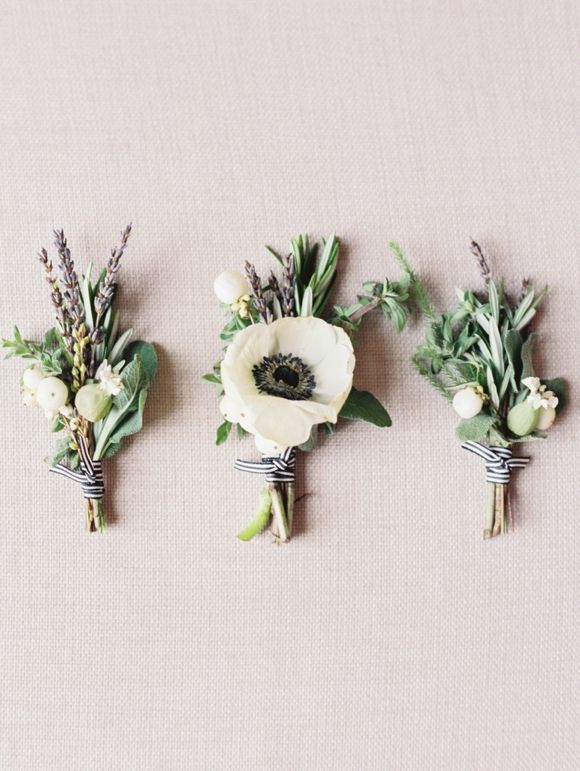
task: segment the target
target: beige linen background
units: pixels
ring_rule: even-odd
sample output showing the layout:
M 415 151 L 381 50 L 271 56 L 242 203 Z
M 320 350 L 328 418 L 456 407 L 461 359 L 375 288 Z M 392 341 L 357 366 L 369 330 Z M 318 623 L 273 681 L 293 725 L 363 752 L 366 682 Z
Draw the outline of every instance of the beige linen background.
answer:
M 36 336 L 52 321 L 49 300 L 34 253 L 50 244 L 52 227 L 65 227 L 78 262 L 103 261 L 126 221 L 135 228 L 122 270 L 124 321 L 159 346 L 161 369 L 147 409 L 147 428 L 107 465 L 110 528 L 103 537 L 85 534 L 80 491 L 64 479 L 49 476 L 43 460 L 52 446 L 43 415 L 19 404 L 19 363 L 0 366 L 1 513 L 0 518 L 0 768 L 5 769 L 482 769 L 575 769 L 580 768 L 578 410 L 573 406 L 545 443 L 529 447 L 534 462 L 517 476 L 517 532 L 487 544 L 480 540 L 485 491 L 483 463 L 459 449 L 451 410 L 413 371 L 408 361 L 422 329 L 419 321 L 399 337 L 376 317 L 361 334 L 355 383 L 384 399 L 394 417 L 391 430 L 350 424 L 300 463 L 298 533 L 291 545 L 277 549 L 266 536 L 244 545 L 234 538 L 255 504 L 260 482 L 231 468 L 236 456 L 256 457 L 252 442 L 213 446 L 218 407 L 212 389 L 199 378 L 218 359 L 222 315 L 210 288 L 215 274 L 251 258 L 267 270 L 266 242 L 284 250 L 291 234 L 341 235 L 342 279 L 335 298 L 348 302 L 363 280 L 397 274 L 387 240 L 398 238 L 442 305 L 454 301 L 453 287 L 477 284 L 478 274 L 467 248 L 469 236 L 479 238 L 515 290 L 523 275 L 552 286 L 541 320 L 540 373 L 566 376 L 577 399 L 578 335 L 578 5 L 571 0 L 498 2 L 375 0 L 41 2 L 6 0 L 1 9 L 0 333 L 6 337 L 16 321 L 27 336 Z

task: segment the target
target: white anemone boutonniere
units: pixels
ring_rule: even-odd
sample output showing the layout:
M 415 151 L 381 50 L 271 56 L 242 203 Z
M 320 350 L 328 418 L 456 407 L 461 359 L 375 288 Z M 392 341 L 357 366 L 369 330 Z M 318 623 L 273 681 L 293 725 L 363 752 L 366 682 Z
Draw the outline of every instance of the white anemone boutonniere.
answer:
M 502 280 L 494 277 L 490 262 L 476 242 L 471 241 L 471 251 L 476 259 L 484 283 L 479 291 L 456 289 L 458 304 L 443 314 L 435 313 L 424 288 L 414 276 L 412 286 L 416 299 L 428 322 L 425 340 L 418 348 L 414 358 L 417 369 L 451 404 L 461 420 L 456 431 L 463 448 L 484 460 L 488 493 L 483 538 L 489 538 L 506 533 L 513 522 L 509 496 L 512 472 L 527 465 L 529 458 L 513 455 L 512 447 L 522 442 L 545 438 L 565 402 L 565 382 L 560 378 L 542 381 L 534 375 L 532 353 L 538 336 L 529 329 L 547 289 L 538 290 L 525 279 L 518 294 L 510 297 Z
M 146 397 L 157 368 L 157 356 L 152 344 L 142 341 L 131 341 L 132 330 L 121 331 L 119 311 L 116 307 L 117 276 L 131 231 L 130 225 L 122 232 L 120 246 L 112 249 L 107 265 L 93 283 L 91 263 L 84 276 L 78 276 L 63 230 L 54 232 L 58 261 L 56 271 L 45 249 L 40 250 L 39 256 L 50 291 L 56 325 L 47 331 L 41 342 L 26 340 L 15 326 L 13 339 L 2 341 L 8 357 L 19 356 L 30 364 L 21 377 L 22 401 L 27 406 L 38 405 L 50 421 L 52 431 L 63 436 L 50 460 L 50 470 L 80 484 L 86 505 L 86 521 L 89 532 L 101 531 L 105 528 L 103 460 L 118 452 L 123 439 L 141 430 Z
M 322 318 L 336 277 L 339 253 L 339 242 L 334 235 L 321 245 L 311 244 L 305 235 L 291 241 L 291 253 L 284 257 L 270 250 L 282 269 L 281 278 L 271 273 L 267 282 L 262 282 L 251 262 L 245 264 L 245 275 L 229 271 L 220 274 L 214 284 L 215 293 L 231 316 L 220 337 L 228 343 L 222 360 L 205 379 L 216 384 L 220 397 L 220 410 L 224 419 L 218 430 L 217 443 L 225 442 L 235 424 L 239 437 L 251 433 L 262 456 L 260 461 L 236 461 L 236 469 L 265 475 L 266 482 L 257 511 L 251 523 L 237 537 L 249 541 L 272 521 L 272 530 L 277 541 L 287 541 L 291 537 L 295 499 L 295 468 L 297 450 L 308 451 L 315 447 L 319 426 L 332 435 L 339 418 L 366 420 L 382 428 L 391 424 L 388 413 L 372 394 L 352 388 L 355 360 L 352 339 L 368 311 L 379 308 L 401 331 L 407 319 L 410 275 L 406 270 L 400 282 L 367 282 L 354 306 L 334 306 L 333 312 Z

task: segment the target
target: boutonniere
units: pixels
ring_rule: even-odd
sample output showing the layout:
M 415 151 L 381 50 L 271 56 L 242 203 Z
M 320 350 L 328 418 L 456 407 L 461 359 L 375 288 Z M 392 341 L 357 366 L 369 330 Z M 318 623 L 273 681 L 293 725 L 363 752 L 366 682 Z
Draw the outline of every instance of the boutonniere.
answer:
M 456 290 L 458 302 L 452 309 L 440 315 L 435 312 L 424 288 L 418 280 L 414 281 L 415 297 L 428 321 L 425 340 L 416 351 L 414 362 L 418 370 L 450 403 L 461 420 L 456 431 L 463 448 L 480 457 L 485 463 L 488 492 L 484 531 L 484 539 L 506 533 L 513 520 L 508 494 L 512 470 L 525 468 L 529 457 L 514 456 L 512 446 L 522 442 L 545 438 L 563 407 L 565 399 L 565 384 L 561 378 L 547 379 L 536 376 L 531 355 L 538 336 L 529 327 L 548 288 L 538 290 L 525 279 L 517 297 L 508 295 L 503 280 L 496 280 L 492 274 L 489 261 L 477 243 L 471 242 L 471 250 L 479 266 L 484 285 L 481 291 Z
M 339 241 L 334 235 L 321 244 L 311 242 L 305 235 L 291 240 L 291 252 L 285 257 L 270 249 L 279 269 L 263 282 L 252 263 L 246 261 L 245 274 L 229 271 L 219 274 L 214 285 L 215 293 L 228 314 L 228 320 L 220 336 L 227 345 L 222 359 L 205 378 L 217 386 L 223 420 L 217 431 L 217 444 L 223 443 L 235 427 L 238 436 L 251 434 L 262 457 L 257 461 L 238 460 L 234 466 L 239 470 L 263 475 L 265 483 L 252 523 L 237 535 L 242 540 L 250 540 L 272 521 L 272 531 L 277 541 L 284 542 L 291 538 L 294 512 L 296 455 L 298 451 L 309 451 L 315 448 L 319 426 L 332 435 L 339 418 L 365 420 L 379 427 L 389 426 L 391 422 L 387 411 L 371 393 L 353 388 L 355 360 L 352 340 L 367 313 L 378 308 L 401 331 L 407 319 L 410 275 L 405 271 L 400 281 L 366 282 L 356 303 L 326 312 L 336 278 L 339 258 Z
M 132 329 L 121 331 L 120 315 L 116 305 L 117 276 L 131 230 L 129 225 L 122 234 L 120 245 L 112 250 L 107 264 L 93 283 L 91 263 L 83 276 L 79 277 L 63 231 L 54 231 L 58 259 L 56 271 L 45 248 L 39 254 L 56 318 L 56 325 L 48 330 L 40 342 L 25 339 L 16 326 L 12 340 L 3 340 L 3 348 L 7 350 L 6 358 L 17 356 L 30 362 L 21 377 L 22 399 L 25 405 L 36 405 L 44 412 L 52 431 L 63 435 L 50 461 L 50 471 L 64 476 L 80 484 L 86 503 L 87 528 L 91 531 L 102 531 L 106 525 L 103 498 L 105 490 L 102 462 L 119 451 L 123 438 L 141 431 L 147 394 L 157 368 L 157 356 L 152 344 L 138 340 L 132 342 Z

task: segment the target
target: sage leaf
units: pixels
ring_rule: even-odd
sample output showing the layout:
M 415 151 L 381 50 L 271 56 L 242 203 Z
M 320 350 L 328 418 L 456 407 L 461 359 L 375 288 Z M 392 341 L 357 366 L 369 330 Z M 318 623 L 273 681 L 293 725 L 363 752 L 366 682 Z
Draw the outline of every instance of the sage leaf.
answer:
M 468 419 L 462 420 L 456 429 L 456 434 L 461 441 L 476 441 L 486 437 L 491 427 L 496 419 L 491 415 L 483 412 L 476 416 Z
M 391 418 L 385 409 L 377 399 L 369 391 L 359 391 L 353 387 L 348 397 L 339 414 L 340 418 L 352 420 L 363 420 L 379 427 L 388 427 L 392 425 Z

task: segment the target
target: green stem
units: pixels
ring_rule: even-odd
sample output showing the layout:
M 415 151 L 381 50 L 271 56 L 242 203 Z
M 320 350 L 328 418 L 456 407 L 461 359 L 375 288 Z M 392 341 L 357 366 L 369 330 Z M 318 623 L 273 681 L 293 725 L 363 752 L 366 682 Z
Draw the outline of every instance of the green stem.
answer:
M 289 536 L 293 535 L 292 534 L 294 514 L 295 494 L 295 482 L 290 482 L 286 484 L 286 509 L 288 525 Z
M 278 537 L 281 542 L 285 542 L 289 540 L 289 533 L 284 504 L 280 488 L 277 483 L 270 483 L 268 486 L 272 502 L 272 507 L 278 531 Z
M 94 505 L 95 513 L 95 522 L 96 528 L 99 532 L 103 532 L 106 528 L 105 512 L 103 506 L 102 499 L 97 499 L 93 501 Z
M 484 539 L 488 539 L 491 538 L 493 529 L 495 505 L 495 484 L 489 481 L 488 486 L 488 496 L 486 514 L 484 532 Z

